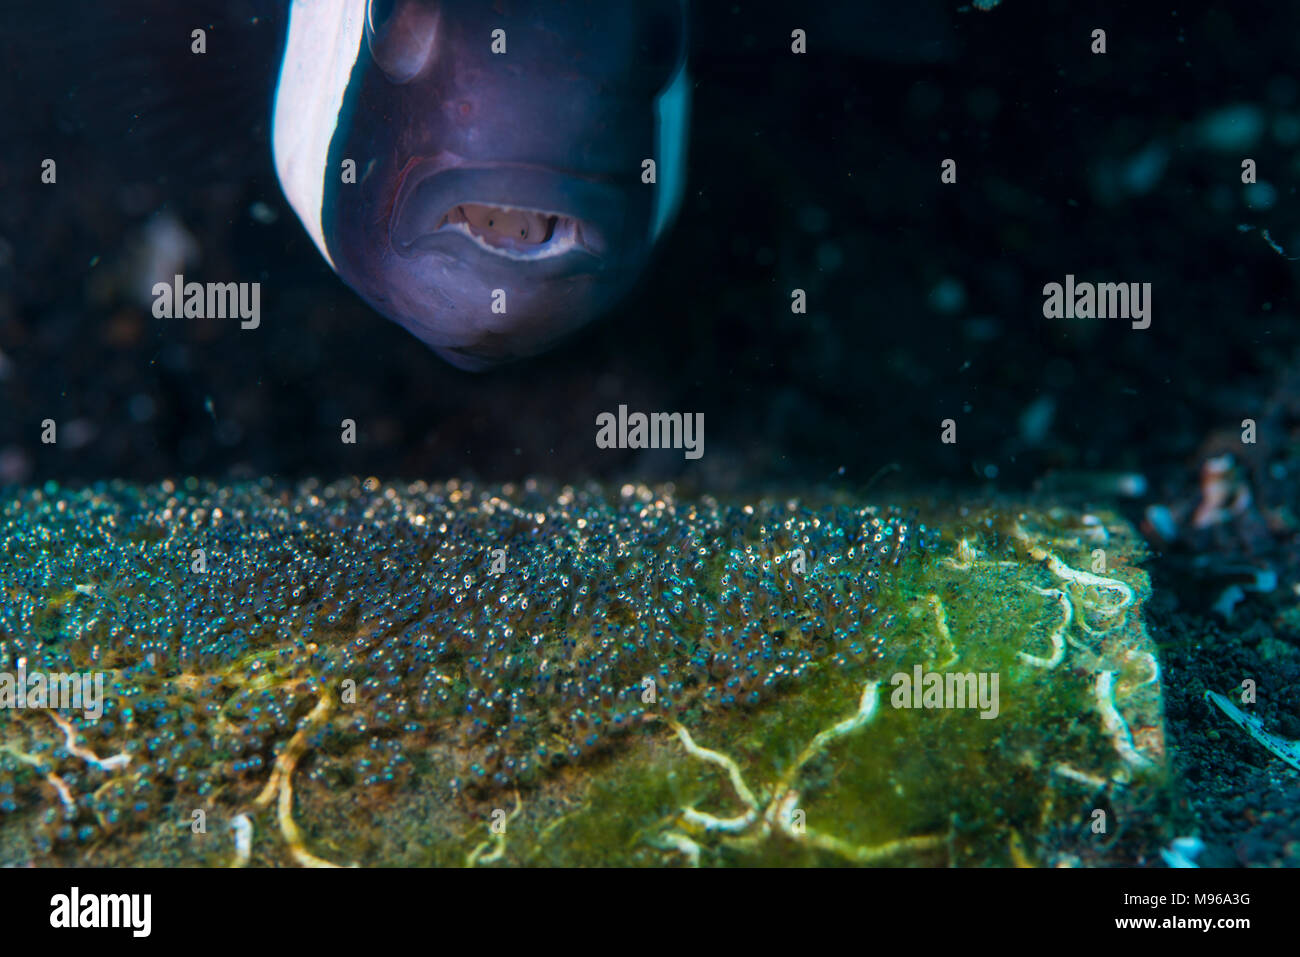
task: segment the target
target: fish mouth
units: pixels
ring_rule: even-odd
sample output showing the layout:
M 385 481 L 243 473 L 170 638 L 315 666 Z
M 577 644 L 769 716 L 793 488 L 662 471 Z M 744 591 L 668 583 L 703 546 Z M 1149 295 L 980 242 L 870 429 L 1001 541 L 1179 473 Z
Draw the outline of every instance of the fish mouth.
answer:
M 475 202 L 462 202 L 450 208 L 437 223 L 433 234 L 452 232 L 466 236 L 479 247 L 492 254 L 517 261 L 534 261 L 563 256 L 576 249 L 595 254 L 586 240 L 582 221 L 560 212 Z
M 443 153 L 431 159 L 410 161 L 399 182 L 388 229 L 393 250 L 407 259 L 431 253 L 463 257 L 466 247 L 504 262 L 564 264 L 589 271 L 603 265 L 609 248 L 607 237 L 620 235 L 626 201 L 621 191 L 609 181 L 527 164 L 513 163 L 469 163 Z

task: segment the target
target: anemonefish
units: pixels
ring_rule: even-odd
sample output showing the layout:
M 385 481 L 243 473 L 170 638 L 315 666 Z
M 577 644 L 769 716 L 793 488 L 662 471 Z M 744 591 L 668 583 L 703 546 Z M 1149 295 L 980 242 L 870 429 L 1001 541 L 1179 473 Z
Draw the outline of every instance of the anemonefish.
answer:
M 543 351 L 563 336 L 611 309 L 629 290 L 673 220 L 683 194 L 691 84 L 687 69 L 684 0 L 292 0 L 275 96 L 272 139 L 275 167 L 285 196 L 318 249 L 338 275 L 377 311 L 399 323 L 457 367 L 478 370 Z

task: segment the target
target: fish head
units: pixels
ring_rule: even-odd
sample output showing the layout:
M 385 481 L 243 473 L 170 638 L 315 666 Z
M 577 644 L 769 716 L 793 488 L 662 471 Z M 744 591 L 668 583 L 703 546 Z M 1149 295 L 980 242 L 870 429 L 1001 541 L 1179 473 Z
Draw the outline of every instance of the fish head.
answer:
M 476 0 L 299 0 L 293 7 L 277 96 L 274 139 L 278 174 L 291 203 L 334 270 L 376 310 L 398 322 L 458 367 L 476 370 L 537 353 L 615 305 L 642 273 L 681 200 L 688 100 L 683 0 L 551 0 L 487 3 Z

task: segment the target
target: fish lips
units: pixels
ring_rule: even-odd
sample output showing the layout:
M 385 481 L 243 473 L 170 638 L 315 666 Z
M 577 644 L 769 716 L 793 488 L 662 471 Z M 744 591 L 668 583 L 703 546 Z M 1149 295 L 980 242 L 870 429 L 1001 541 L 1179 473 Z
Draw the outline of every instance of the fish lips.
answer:
M 474 372 L 534 355 L 596 317 L 625 291 L 635 277 L 648 251 L 644 241 L 630 241 L 637 232 L 632 197 L 609 178 L 575 175 L 549 168 L 517 163 L 470 163 L 446 153 L 410 162 L 398 180 L 387 225 L 390 257 L 386 257 L 384 292 L 371 298 L 377 308 L 406 327 L 452 364 Z M 510 211 L 531 225 L 547 221 L 549 230 L 545 243 L 490 246 L 470 228 L 488 206 Z M 510 311 L 499 314 L 485 308 L 496 288 L 510 290 Z
M 626 199 L 622 190 L 605 178 L 579 176 L 529 164 L 453 164 L 442 156 L 410 167 L 396 194 L 389 229 L 390 247 L 401 258 L 418 259 L 431 254 L 450 257 L 489 271 L 504 271 L 520 279 L 544 280 L 619 268 L 613 253 L 626 221 Z M 486 240 L 465 223 L 464 207 L 492 207 L 529 214 L 546 223 L 551 231 L 546 242 L 528 245 Z

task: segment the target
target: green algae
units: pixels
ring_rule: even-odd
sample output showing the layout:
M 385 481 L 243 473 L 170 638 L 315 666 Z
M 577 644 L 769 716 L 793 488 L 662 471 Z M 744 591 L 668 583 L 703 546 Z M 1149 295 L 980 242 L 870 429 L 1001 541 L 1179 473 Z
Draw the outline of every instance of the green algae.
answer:
M 167 523 L 140 522 L 108 575 L 100 554 L 95 585 L 10 573 L 4 582 L 9 607 L 0 659 L 21 653 L 68 666 L 99 641 L 116 680 L 108 731 L 81 721 L 82 747 L 137 759 L 120 774 L 85 767 L 50 721 L 0 710 L 0 786 L 0 862 L 227 865 L 239 858 L 230 824 L 243 816 L 252 826 L 251 864 L 333 862 L 372 865 L 820 865 L 850 863 L 949 865 L 1111 863 L 1141 854 L 1131 836 L 1159 837 L 1164 758 L 1158 675 L 1140 611 L 1149 590 L 1137 538 L 1119 518 L 1022 511 L 1005 504 L 955 512 L 927 503 L 921 509 L 944 536 L 908 556 L 900 540 L 925 536 L 898 513 L 845 504 L 679 502 L 669 490 L 473 489 L 456 485 L 399 489 L 355 484 L 333 488 L 216 490 L 195 485 Z M 572 640 L 571 660 L 603 662 L 593 631 L 605 622 L 663 621 L 674 640 L 663 660 L 719 650 L 718 624 L 763 620 L 763 649 L 788 648 L 798 672 L 749 704 L 720 701 L 707 663 L 694 682 L 644 703 L 641 659 L 606 696 L 604 715 L 633 715 L 595 747 L 531 774 L 474 784 L 465 773 L 490 750 L 432 698 L 391 720 L 401 701 L 383 695 L 426 687 L 384 677 L 393 661 L 438 672 L 449 703 L 463 702 L 476 677 L 467 657 L 402 658 L 394 648 L 469 616 L 452 602 L 445 618 L 400 617 L 406 595 L 426 593 L 431 570 L 459 541 L 466 560 L 480 565 L 494 543 L 515 552 L 549 539 L 546 561 L 590 545 L 604 527 L 611 552 L 627 551 L 642 592 L 567 583 L 565 595 L 595 606 L 561 624 L 530 618 L 525 629 Z M 183 572 L 194 531 L 231 512 L 246 516 L 209 543 L 213 569 L 237 569 L 201 592 L 212 603 L 259 605 L 247 628 L 202 631 L 202 614 L 123 637 L 122 621 L 142 622 L 129 582 L 161 581 L 186 593 L 199 586 Z M 64 536 L 37 535 L 27 553 L 70 555 L 84 568 L 105 521 L 123 527 L 121 501 L 138 493 L 119 488 L 86 496 L 38 495 L 8 508 L 9 551 L 24 518 L 91 514 Z M 256 570 L 272 558 L 339 559 L 366 599 L 324 608 L 312 635 L 291 587 L 255 594 Z M 998 716 L 984 720 L 975 709 L 892 708 L 890 679 L 915 667 L 999 675 Z M 855 714 L 867 686 L 879 687 L 873 717 L 808 755 L 809 741 Z M 731 758 L 752 797 L 748 805 L 723 767 L 689 752 L 681 736 Z M 503 647 L 517 689 L 534 663 L 515 641 Z M 806 545 L 813 575 L 789 571 L 790 551 Z M 385 563 L 404 538 L 420 569 Z M 735 547 L 751 550 L 753 577 L 738 581 Z M 760 581 L 775 582 L 756 609 L 747 590 Z M 340 684 L 352 678 L 362 706 L 348 707 Z M 71 809 L 47 775 L 56 773 L 74 797 Z M 1042 666 L 1061 642 L 1065 653 L 1054 667 Z M 545 561 L 523 577 L 537 587 Z M 254 520 L 273 504 L 277 521 Z
M 1049 581 L 1037 562 L 958 571 L 934 561 L 898 583 L 897 606 L 906 612 L 911 640 L 890 667 L 905 668 L 936 648 L 931 594 L 941 597 L 963 669 L 1000 671 L 1005 677 L 999 719 L 983 720 L 970 711 L 882 709 L 868 726 L 831 744 L 797 779 L 806 828 L 833 836 L 838 846 L 829 850 L 771 827 L 740 837 L 691 833 L 703 864 L 811 866 L 852 863 L 851 850 L 878 848 L 911 836 L 935 835 L 934 845 L 888 854 L 878 862 L 896 865 L 1067 865 L 1123 862 L 1121 835 L 1146 830 L 1158 841 L 1165 799 L 1163 740 L 1157 687 L 1135 668 L 1152 649 L 1139 616 L 1146 575 L 1127 563 L 1141 555 L 1129 530 L 1110 515 L 1110 556 L 1124 567 L 1115 574 L 1141 593 L 1113 634 L 1090 636 L 1106 647 L 1095 662 L 1081 640 L 1076 662 L 1051 670 L 1026 668 L 1018 652 L 1046 640 L 1055 627 L 1049 605 L 1025 601 L 1025 585 Z M 689 855 L 665 842 L 664 835 L 682 827 L 680 809 L 692 806 L 725 818 L 745 811 L 724 771 L 669 746 L 626 759 L 596 778 L 581 809 L 565 818 L 542 845 L 520 825 L 510 835 L 522 845 L 513 862 L 580 864 L 685 862 Z M 850 714 L 861 687 L 851 674 L 834 669 L 821 675 L 795 696 L 759 713 L 715 717 L 694 732 L 700 746 L 724 747 L 765 802 L 764 782 L 776 782 L 815 735 Z M 1097 668 L 1119 670 L 1118 709 L 1136 735 L 1138 759 L 1126 760 L 1097 714 Z M 662 848 L 661 857 L 646 852 L 647 845 Z

